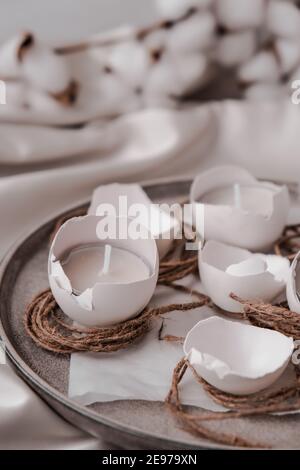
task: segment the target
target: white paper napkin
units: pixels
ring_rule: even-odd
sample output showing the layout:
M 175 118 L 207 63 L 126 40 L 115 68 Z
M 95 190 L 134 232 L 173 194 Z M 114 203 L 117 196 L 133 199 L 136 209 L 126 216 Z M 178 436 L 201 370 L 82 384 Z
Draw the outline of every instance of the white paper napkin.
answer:
M 158 319 L 153 322 L 153 327 L 149 333 L 137 343 L 128 349 L 110 354 L 97 354 L 76 353 L 71 355 L 69 389 L 69 396 L 84 406 L 97 402 L 105 402 L 117 400 L 139 400 L 164 401 L 170 388 L 174 368 L 184 354 L 181 343 L 163 341 L 158 339 L 158 333 L 161 326 L 162 320 Z M 215 314 L 209 307 L 203 307 L 187 312 L 175 312 L 164 316 L 164 327 L 162 335 L 168 334 L 180 337 L 184 337 L 187 333 L 199 320 L 207 318 Z M 187 371 L 181 385 L 183 393 L 182 398 L 184 403 L 216 411 L 225 411 L 224 408 L 214 403 L 195 380 L 191 372 Z M 168 288 L 159 287 L 153 301 L 154 305 L 165 305 L 169 303 L 191 302 L 191 296 L 176 292 Z M 192 277 L 187 280 L 190 285 Z M 198 288 L 201 283 L 196 283 Z

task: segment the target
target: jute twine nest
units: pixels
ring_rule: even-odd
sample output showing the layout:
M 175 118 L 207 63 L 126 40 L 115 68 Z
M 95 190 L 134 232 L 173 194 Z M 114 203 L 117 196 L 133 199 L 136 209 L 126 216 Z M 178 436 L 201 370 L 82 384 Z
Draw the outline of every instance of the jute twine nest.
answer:
M 199 300 L 187 303 L 175 304 L 171 304 L 155 308 L 145 308 L 139 316 L 108 328 L 82 328 L 72 325 L 66 318 L 59 308 L 52 294 L 50 288 L 37 296 L 33 300 L 28 306 L 25 312 L 24 321 L 26 331 L 38 346 L 49 351 L 62 354 L 69 354 L 80 351 L 99 352 L 111 352 L 120 350 L 128 347 L 138 339 L 142 338 L 150 328 L 152 320 L 157 317 L 173 311 L 186 311 L 200 307 L 207 303 L 207 297 L 198 293 Z M 196 295 L 194 292 L 187 289 L 186 292 Z

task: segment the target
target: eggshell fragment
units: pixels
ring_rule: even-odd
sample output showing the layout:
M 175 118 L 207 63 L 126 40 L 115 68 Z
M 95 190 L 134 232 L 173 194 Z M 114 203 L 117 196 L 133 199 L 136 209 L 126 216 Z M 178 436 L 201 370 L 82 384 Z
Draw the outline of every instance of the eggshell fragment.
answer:
M 275 331 L 226 320 L 216 317 L 211 317 L 198 323 L 188 334 L 184 343 L 184 352 L 190 363 L 204 380 L 213 386 L 227 393 L 238 395 L 246 395 L 258 392 L 270 386 L 281 376 L 288 365 L 294 348 L 293 339 Z
M 97 188 L 94 192 L 88 214 L 93 215 L 102 215 L 105 211 L 105 206 L 109 205 L 116 210 L 116 215 L 120 217 L 138 217 L 138 220 L 149 230 L 156 241 L 160 258 L 163 258 L 169 249 L 174 239 L 181 231 L 181 225 L 178 219 L 158 208 L 154 204 L 140 186 L 136 184 L 123 184 L 113 183 L 115 184 L 103 185 Z M 139 209 L 136 205 L 142 205 L 145 209 L 145 213 L 139 215 Z M 124 207 L 122 204 L 122 198 L 124 201 Z M 153 212 L 150 212 L 152 206 Z M 125 206 L 125 200 L 127 201 Z
M 266 271 L 267 265 L 265 261 L 259 256 L 254 256 L 235 264 L 233 264 L 227 267 L 226 272 L 227 273 L 234 276 L 244 276 L 260 274 L 264 273 Z
M 143 227 L 146 237 L 132 240 L 128 231 L 126 237 L 119 236 L 119 224 L 124 223 L 125 218 L 106 217 L 106 223 L 116 224 L 117 230 L 116 238 L 109 238 L 109 245 L 130 251 L 140 257 L 149 266 L 150 272 L 149 278 L 135 282 L 125 283 L 98 283 L 78 295 L 74 293 L 70 282 L 63 270 L 61 262 L 65 256 L 72 248 L 93 243 L 107 243 L 107 235 L 104 230 L 99 230 L 99 222 L 103 221 L 103 217 L 89 215 L 70 219 L 61 227 L 53 241 L 49 254 L 48 271 L 49 282 L 53 295 L 63 312 L 80 325 L 91 327 L 95 326 L 104 327 L 121 322 L 138 315 L 149 302 L 154 292 L 157 283 L 159 264 L 156 244 L 149 232 Z
M 210 240 L 205 244 L 203 249 L 199 253 L 199 267 L 200 277 L 207 293 L 215 304 L 219 307 L 230 312 L 243 312 L 243 307 L 238 302 L 230 298 L 230 294 L 233 293 L 246 300 L 259 299 L 267 302 L 271 302 L 285 289 L 289 268 L 289 264 L 288 259 L 274 255 L 253 254 L 247 250 L 234 247 Z
M 235 166 L 227 165 L 228 166 L 215 167 L 198 175 L 191 186 L 190 199 L 196 215 L 198 211 L 204 212 L 204 222 L 205 232 L 204 236 L 206 240 L 215 240 L 235 246 L 255 251 L 264 251 L 270 248 L 275 241 L 279 238 L 286 224 L 289 207 L 289 198 L 288 189 L 284 186 L 279 186 L 271 183 L 258 181 L 246 170 Z M 208 204 L 201 202 L 206 193 L 228 186 L 232 186 L 236 183 L 259 189 L 257 205 L 259 212 L 250 212 L 233 206 Z M 266 192 L 267 197 L 261 198 L 260 191 Z

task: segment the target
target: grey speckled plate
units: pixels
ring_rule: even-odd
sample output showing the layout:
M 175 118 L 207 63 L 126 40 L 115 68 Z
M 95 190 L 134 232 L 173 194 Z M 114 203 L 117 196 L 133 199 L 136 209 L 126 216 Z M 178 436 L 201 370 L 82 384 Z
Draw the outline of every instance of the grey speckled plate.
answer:
M 93 435 L 102 436 L 106 441 L 123 448 L 174 449 L 229 448 L 198 439 L 181 430 L 177 423 L 161 403 L 142 401 L 123 401 L 97 404 L 91 407 L 84 407 L 67 398 L 69 359 L 39 349 L 25 333 L 22 320 L 24 309 L 33 296 L 48 287 L 47 274 L 47 263 L 49 235 L 55 223 L 54 219 L 46 223 L 37 230 L 24 238 L 14 247 L 2 262 L 0 273 L 0 312 L 1 318 L 0 333 L 5 343 L 7 354 L 19 375 L 53 408 L 66 419 Z M 236 420 L 212 423 L 213 427 L 223 431 L 237 433 L 255 441 L 269 444 L 276 448 L 300 448 L 300 415 L 290 415 L 279 417 L 266 417 Z M 154 201 L 181 201 L 186 199 L 191 181 L 186 181 L 158 182 L 144 186 L 148 194 Z

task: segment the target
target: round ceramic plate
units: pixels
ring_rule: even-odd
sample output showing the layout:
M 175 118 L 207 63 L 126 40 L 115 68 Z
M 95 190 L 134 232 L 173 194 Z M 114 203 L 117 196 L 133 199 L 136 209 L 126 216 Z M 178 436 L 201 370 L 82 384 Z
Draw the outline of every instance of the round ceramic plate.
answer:
M 67 395 L 69 363 L 69 358 L 53 354 L 38 348 L 25 333 L 22 320 L 25 307 L 36 294 L 48 287 L 47 272 L 47 261 L 49 246 L 49 237 L 56 220 L 52 219 L 19 242 L 10 252 L 2 263 L 0 275 L 0 312 L 1 316 L 0 333 L 5 344 L 7 356 L 23 379 L 60 414 L 75 425 L 94 435 L 99 436 L 114 446 L 130 449 L 146 448 L 155 449 L 177 449 L 230 448 L 196 438 L 183 431 L 177 422 L 166 409 L 163 403 L 144 401 L 122 401 L 96 404 L 90 407 L 84 407 L 69 399 Z M 300 415 L 289 415 L 233 420 L 211 423 L 210 426 L 221 431 L 239 434 L 254 441 L 268 444 L 275 448 L 300 448 Z M 166 201 L 184 201 L 187 197 L 190 181 L 175 181 L 146 185 L 145 188 L 151 199 L 157 202 Z

